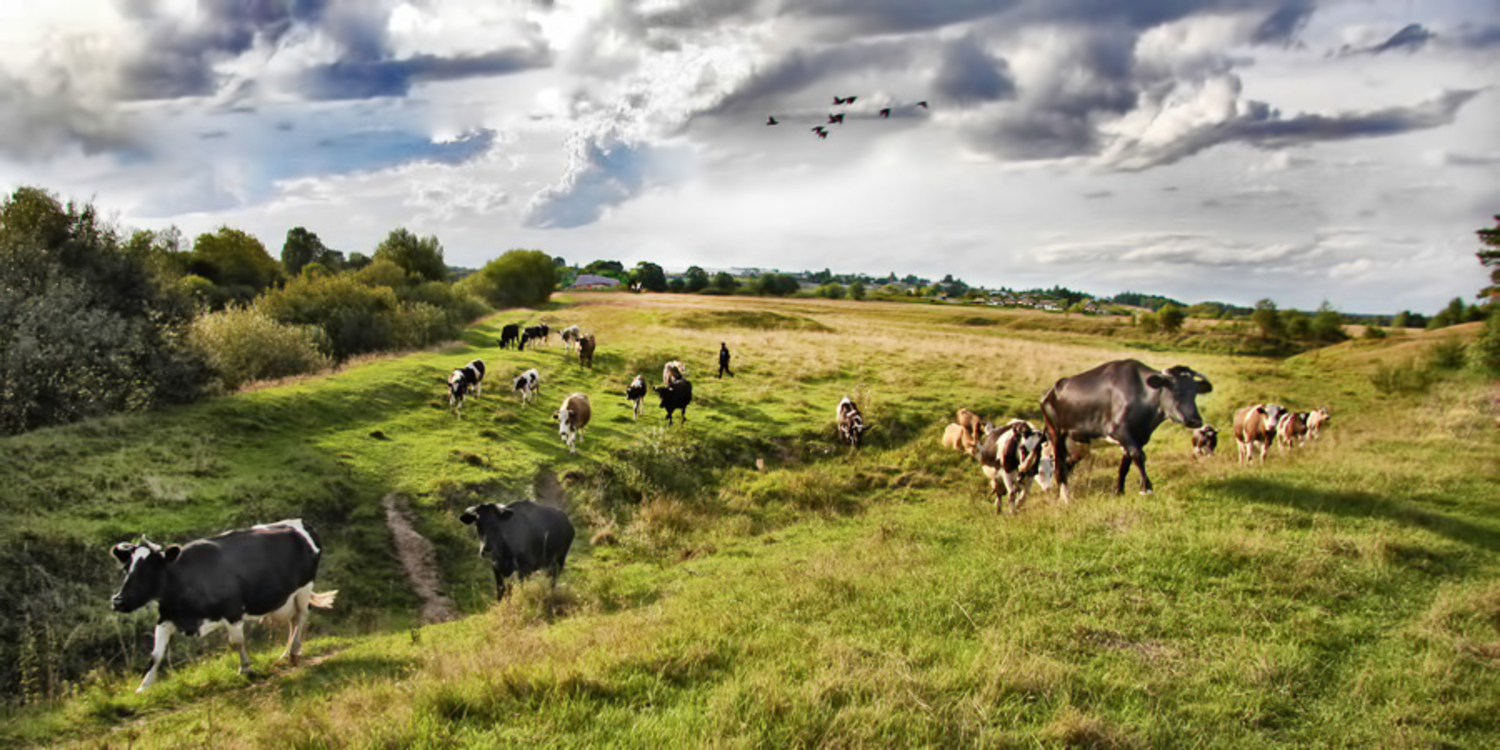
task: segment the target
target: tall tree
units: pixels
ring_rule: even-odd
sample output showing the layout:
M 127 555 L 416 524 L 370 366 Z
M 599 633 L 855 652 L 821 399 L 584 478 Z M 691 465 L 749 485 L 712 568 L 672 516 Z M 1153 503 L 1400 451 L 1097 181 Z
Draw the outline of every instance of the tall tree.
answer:
M 708 288 L 711 282 L 710 277 L 704 269 L 696 265 L 688 268 L 683 277 L 686 291 L 696 293 Z
M 328 250 L 317 235 L 299 226 L 288 230 L 281 253 L 281 263 L 286 274 L 290 276 L 299 275 L 303 267 L 310 263 L 320 262 Z
M 1254 310 L 1251 315 L 1251 320 L 1260 330 L 1263 338 L 1284 338 L 1285 334 L 1282 319 L 1273 300 L 1266 299 L 1256 301 Z
M 668 286 L 666 275 L 660 266 L 652 262 L 640 261 L 630 275 L 632 283 L 639 284 L 645 290 L 655 292 L 665 292 Z
M 222 290 L 224 299 L 251 299 L 278 279 L 280 267 L 257 238 L 240 230 L 224 226 L 214 233 L 199 235 L 195 240 L 188 267 L 190 272 L 208 279 Z
M 1483 247 L 1476 253 L 1483 267 L 1489 269 L 1490 285 L 1480 291 L 1480 296 L 1489 298 L 1493 304 L 1500 300 L 1500 215 L 1494 215 L 1496 227 L 1477 230 L 1476 233 Z
M 496 308 L 539 305 L 548 301 L 557 284 L 558 267 L 546 253 L 533 250 L 511 250 L 464 279 L 460 284 L 466 287 Z
M 399 228 L 392 231 L 376 248 L 373 255 L 374 260 L 389 260 L 404 269 L 409 273 L 428 281 L 446 281 L 448 277 L 443 248 L 435 236 L 419 237 L 405 228 Z

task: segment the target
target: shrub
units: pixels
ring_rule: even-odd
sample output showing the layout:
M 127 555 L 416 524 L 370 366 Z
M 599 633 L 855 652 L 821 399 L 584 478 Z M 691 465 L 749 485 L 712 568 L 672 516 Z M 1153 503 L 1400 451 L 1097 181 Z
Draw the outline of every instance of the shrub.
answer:
M 321 352 L 322 332 L 314 326 L 282 324 L 260 309 L 245 305 L 206 314 L 194 321 L 187 338 L 216 374 L 227 390 L 234 390 L 249 382 L 318 371 L 329 366 L 330 359 Z
M 1469 348 L 1470 359 L 1476 369 L 1487 373 L 1500 374 L 1500 304 L 1491 303 L 1487 320 L 1478 338 Z
M 1163 331 L 1170 334 L 1179 332 L 1187 316 L 1181 307 L 1169 302 L 1161 307 L 1156 315 Z
M 1429 368 L 1436 370 L 1454 370 L 1463 366 L 1466 360 L 1466 346 L 1459 340 L 1449 340 L 1433 344 L 1427 351 L 1427 360 Z
M 1364 330 L 1362 334 L 1362 339 L 1373 340 L 1378 340 L 1385 339 L 1388 334 L 1384 329 L 1374 325 L 1369 325 Z
M 1371 376 L 1371 382 L 1378 391 L 1384 394 L 1411 393 L 1423 391 L 1430 385 L 1433 379 L 1430 371 L 1417 365 L 1416 361 L 1408 361 L 1403 363 L 1380 364 Z
M 512 250 L 487 264 L 477 272 L 465 278 L 460 284 L 461 289 L 497 308 L 540 305 L 548 301 L 557 284 L 557 268 L 551 257 L 541 251 L 527 250 Z
M 355 354 L 392 348 L 395 344 L 393 317 L 401 304 L 396 294 L 390 287 L 372 287 L 360 282 L 350 273 L 332 276 L 296 279 L 282 288 L 270 291 L 256 302 L 256 307 L 277 321 L 288 324 L 317 326 L 323 331 L 328 352 L 340 361 Z

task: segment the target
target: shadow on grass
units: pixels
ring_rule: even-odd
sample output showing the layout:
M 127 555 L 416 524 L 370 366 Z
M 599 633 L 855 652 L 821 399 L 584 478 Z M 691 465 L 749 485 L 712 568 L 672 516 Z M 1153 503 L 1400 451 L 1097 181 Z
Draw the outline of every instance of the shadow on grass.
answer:
M 299 667 L 278 666 L 267 683 L 276 688 L 289 703 L 295 701 L 299 695 L 311 690 L 320 690 L 332 685 L 343 685 L 362 682 L 395 680 L 405 676 L 414 668 L 415 660 L 411 658 L 366 655 L 358 656 L 347 656 L 334 653 L 318 663 Z
M 1366 492 L 1316 490 L 1303 486 L 1256 477 L 1236 477 L 1204 483 L 1205 489 L 1245 501 L 1285 507 L 1349 518 L 1367 518 L 1393 521 L 1427 530 L 1452 540 L 1488 551 L 1500 551 L 1500 531 L 1489 527 L 1420 507 L 1414 502 L 1402 502 Z M 1420 503 L 1421 495 L 1413 495 Z

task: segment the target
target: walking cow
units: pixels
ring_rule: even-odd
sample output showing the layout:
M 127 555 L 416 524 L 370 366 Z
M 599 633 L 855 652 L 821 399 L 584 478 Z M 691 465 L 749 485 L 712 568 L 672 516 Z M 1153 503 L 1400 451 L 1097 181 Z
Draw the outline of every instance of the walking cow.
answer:
M 332 608 L 338 591 L 313 592 L 321 555 L 320 538 L 298 518 L 229 532 L 181 545 L 162 547 L 141 537 L 140 542 L 115 544 L 110 553 L 126 568 L 121 588 L 110 600 L 114 611 L 131 613 L 154 600 L 159 604 L 151 666 L 136 691 L 141 693 L 154 683 L 173 633 L 201 637 L 223 627 L 240 655 L 240 674 L 249 673 L 251 664 L 244 642 L 243 623 L 268 618 L 289 622 L 288 644 L 281 658 L 295 664 L 301 650 L 309 607 Z
M 539 372 L 535 369 L 530 369 L 513 379 L 513 392 L 519 394 L 523 405 L 529 405 L 539 392 Z
M 594 333 L 589 333 L 580 337 L 577 342 L 579 353 L 579 362 L 581 367 L 587 367 L 592 370 L 593 363 L 593 359 L 596 347 L 596 339 Z
M 589 423 L 591 416 L 591 408 L 587 395 L 580 393 L 572 393 L 565 399 L 558 410 L 552 417 L 558 421 L 559 436 L 568 446 L 570 453 L 576 452 L 575 444 L 579 437 L 581 432 Z
M 643 376 L 638 374 L 627 387 L 625 394 L 628 401 L 632 403 L 633 407 L 633 420 L 637 420 L 641 411 L 643 399 L 647 392 L 647 388 Z
M 573 525 L 561 510 L 526 501 L 505 505 L 490 503 L 469 507 L 460 515 L 459 520 L 466 525 L 474 525 L 481 542 L 480 555 L 489 558 L 495 575 L 497 598 L 503 601 L 508 590 L 508 579 L 513 573 L 522 582 L 533 572 L 546 570 L 554 587 L 563 568 L 575 534 Z
M 1046 443 L 1044 434 L 1023 420 L 1014 420 L 1002 427 L 987 430 L 978 453 L 983 472 L 989 480 L 997 514 L 1003 511 L 1014 514 L 1024 502 L 1030 481 L 1038 475 Z M 1003 483 L 1004 494 L 1000 491 Z M 1005 502 L 1009 499 L 1008 510 Z
M 1071 465 L 1068 460 L 1068 439 L 1085 443 L 1102 437 L 1119 444 L 1124 454 L 1118 472 L 1117 493 L 1123 493 L 1125 479 L 1132 463 L 1137 467 L 1142 494 L 1151 493 L 1152 486 L 1146 472 L 1144 449 L 1156 427 L 1168 419 L 1193 429 L 1203 425 L 1195 400 L 1197 395 L 1211 393 L 1212 385 L 1204 376 L 1185 366 L 1175 366 L 1161 373 L 1135 360 L 1120 360 L 1107 363 L 1075 376 L 1061 379 L 1044 394 L 1040 404 L 1047 438 L 1054 450 L 1056 479 L 1064 503 L 1071 501 L 1067 483 Z
M 844 397 L 839 403 L 836 410 L 836 421 L 840 440 L 856 449 L 861 446 L 863 434 L 871 428 L 864 423 L 862 415 L 858 408 L 850 398 Z

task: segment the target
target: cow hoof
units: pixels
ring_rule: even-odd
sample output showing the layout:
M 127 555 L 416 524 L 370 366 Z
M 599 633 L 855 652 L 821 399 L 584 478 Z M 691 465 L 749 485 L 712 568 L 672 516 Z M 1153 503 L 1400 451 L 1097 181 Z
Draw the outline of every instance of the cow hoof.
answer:
M 1143 496 L 1144 496 L 1153 494 L 1153 490 L 1147 489 L 1148 490 L 1143 490 L 1138 493 Z

